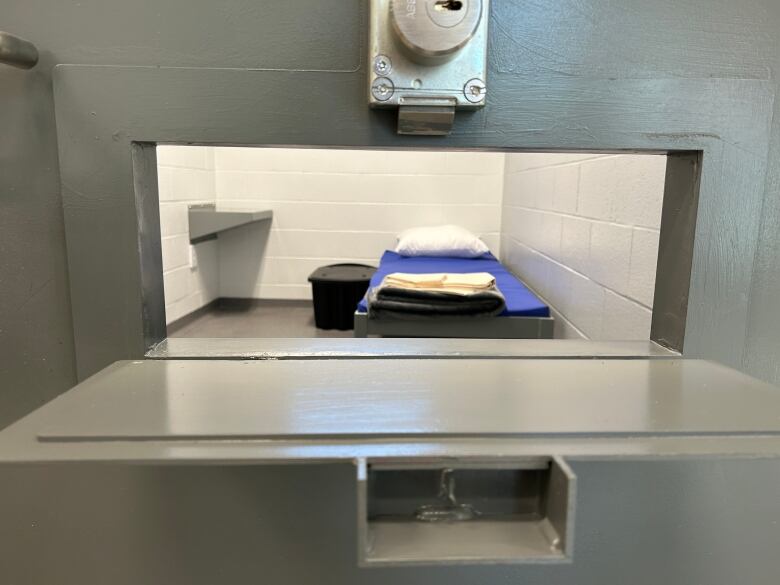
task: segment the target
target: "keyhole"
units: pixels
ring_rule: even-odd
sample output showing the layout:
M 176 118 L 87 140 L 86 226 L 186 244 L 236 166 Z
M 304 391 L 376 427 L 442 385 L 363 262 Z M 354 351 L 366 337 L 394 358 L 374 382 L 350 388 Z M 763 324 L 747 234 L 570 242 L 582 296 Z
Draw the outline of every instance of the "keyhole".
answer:
M 458 0 L 437 0 L 433 8 L 438 11 L 458 11 L 462 9 L 463 3 Z

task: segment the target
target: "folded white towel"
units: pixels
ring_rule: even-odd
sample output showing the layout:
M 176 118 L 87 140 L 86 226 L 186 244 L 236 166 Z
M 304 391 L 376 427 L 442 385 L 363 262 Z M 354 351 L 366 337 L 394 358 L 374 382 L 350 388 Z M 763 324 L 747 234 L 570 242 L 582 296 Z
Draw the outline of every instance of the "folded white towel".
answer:
M 495 278 L 491 274 L 483 272 L 475 273 L 427 273 L 423 274 L 395 273 L 388 274 L 382 281 L 382 286 L 419 290 L 445 292 L 466 295 L 495 289 Z

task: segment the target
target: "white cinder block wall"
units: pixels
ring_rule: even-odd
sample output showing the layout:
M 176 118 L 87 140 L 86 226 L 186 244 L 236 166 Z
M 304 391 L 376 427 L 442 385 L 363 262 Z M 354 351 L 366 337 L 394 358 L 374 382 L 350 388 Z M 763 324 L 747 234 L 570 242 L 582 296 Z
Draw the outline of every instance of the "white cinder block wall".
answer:
M 451 223 L 461 225 L 479 234 L 495 253 L 499 252 L 504 155 L 499 153 L 378 151 L 245 148 L 216 148 L 215 152 L 216 196 L 219 206 L 272 208 L 275 214 L 271 225 L 257 224 L 220 234 L 219 241 L 220 296 L 277 299 L 310 299 L 312 290 L 306 279 L 314 269 L 322 265 L 345 262 L 376 264 L 383 251 L 394 247 L 399 232 L 410 227 Z
M 502 222 L 502 261 L 551 305 L 556 321 L 556 337 L 608 340 L 649 340 L 666 160 L 665 156 L 625 155 L 523 154 L 508 154 L 506 159 Z
M 187 209 L 190 204 L 216 203 L 214 164 L 214 149 L 210 147 L 176 146 L 157 146 L 157 153 L 163 269 L 167 324 L 174 321 L 217 298 L 219 293 L 219 273 L 216 241 L 205 242 L 192 247 L 196 261 L 191 269 Z

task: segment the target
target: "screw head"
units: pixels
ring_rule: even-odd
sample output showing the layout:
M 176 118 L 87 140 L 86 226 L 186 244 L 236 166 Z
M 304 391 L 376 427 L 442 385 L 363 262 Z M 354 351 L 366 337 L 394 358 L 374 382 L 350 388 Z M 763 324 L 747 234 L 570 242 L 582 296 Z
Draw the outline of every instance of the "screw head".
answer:
M 373 82 L 371 88 L 372 97 L 379 101 L 386 101 L 391 98 L 394 92 L 394 84 L 388 77 L 378 77 Z
M 464 86 L 464 95 L 467 101 L 474 103 L 479 103 L 485 100 L 486 94 L 486 86 L 485 82 L 477 78 L 475 78 L 468 81 Z
M 374 58 L 373 63 L 375 73 L 380 76 L 385 76 L 389 75 L 392 70 L 392 63 L 389 57 L 383 54 L 379 54 Z

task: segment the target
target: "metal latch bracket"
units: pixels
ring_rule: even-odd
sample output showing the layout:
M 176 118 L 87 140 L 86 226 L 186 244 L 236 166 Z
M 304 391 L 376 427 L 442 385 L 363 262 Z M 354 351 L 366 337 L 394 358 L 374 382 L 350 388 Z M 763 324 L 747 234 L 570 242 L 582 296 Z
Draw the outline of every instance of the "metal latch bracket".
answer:
M 454 122 L 455 112 L 455 106 L 400 106 L 398 110 L 398 120 L 397 133 L 404 135 L 449 135 Z

